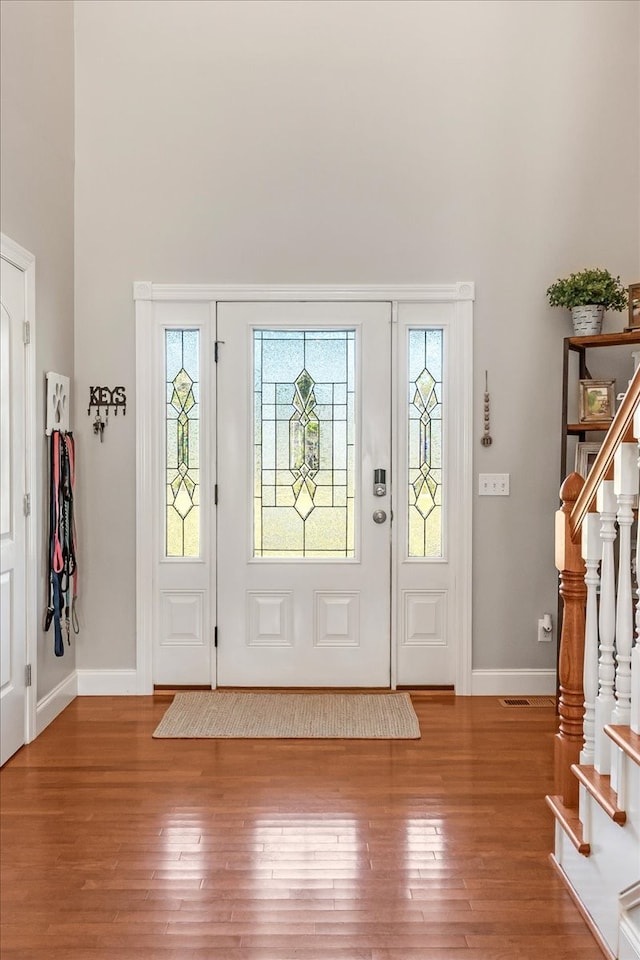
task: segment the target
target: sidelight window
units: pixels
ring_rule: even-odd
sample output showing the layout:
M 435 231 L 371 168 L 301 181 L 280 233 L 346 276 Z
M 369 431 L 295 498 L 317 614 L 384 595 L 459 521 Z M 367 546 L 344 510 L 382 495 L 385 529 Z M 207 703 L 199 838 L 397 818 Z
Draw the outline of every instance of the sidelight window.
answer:
M 200 448 L 199 425 L 199 330 L 167 329 L 165 333 L 166 429 L 166 538 L 165 551 L 167 557 L 198 557 L 200 553 L 200 493 L 199 472 Z
M 408 556 L 418 558 L 436 558 L 442 556 L 442 466 L 443 330 L 435 328 L 408 330 L 408 345 L 409 385 L 408 394 Z

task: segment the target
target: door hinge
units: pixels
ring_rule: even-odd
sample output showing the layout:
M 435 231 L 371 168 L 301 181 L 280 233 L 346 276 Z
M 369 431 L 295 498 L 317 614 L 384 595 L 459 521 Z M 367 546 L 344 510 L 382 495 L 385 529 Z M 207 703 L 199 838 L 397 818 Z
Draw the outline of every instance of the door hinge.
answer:
M 31 340 L 31 335 L 30 322 L 26 320 L 23 324 L 23 343 L 26 345 L 30 344 Z
M 29 688 L 32 684 L 32 669 L 31 664 L 25 664 L 25 686 Z
M 23 513 L 25 517 L 30 516 L 31 510 L 31 498 L 30 493 L 25 493 L 23 499 Z
M 214 629 L 214 647 L 216 647 L 217 649 L 218 643 L 218 628 L 217 625 Z

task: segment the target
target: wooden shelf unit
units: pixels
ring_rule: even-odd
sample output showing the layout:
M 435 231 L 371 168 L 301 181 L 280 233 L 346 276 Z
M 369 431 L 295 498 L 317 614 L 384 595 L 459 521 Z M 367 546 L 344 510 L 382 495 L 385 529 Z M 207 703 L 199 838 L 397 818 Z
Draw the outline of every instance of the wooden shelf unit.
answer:
M 560 483 L 564 481 L 568 472 L 572 472 L 573 466 L 567 470 L 567 437 L 576 436 L 579 442 L 583 442 L 589 432 L 606 432 L 610 425 L 610 421 L 583 423 L 568 423 L 569 389 L 577 389 L 577 381 L 581 379 L 592 379 L 587 364 L 587 353 L 590 349 L 637 345 L 640 350 L 640 328 L 633 331 L 603 334 L 592 336 L 568 337 L 564 339 L 563 361 L 561 470 Z M 578 354 L 578 378 L 572 377 L 570 369 L 570 358 L 573 353 Z

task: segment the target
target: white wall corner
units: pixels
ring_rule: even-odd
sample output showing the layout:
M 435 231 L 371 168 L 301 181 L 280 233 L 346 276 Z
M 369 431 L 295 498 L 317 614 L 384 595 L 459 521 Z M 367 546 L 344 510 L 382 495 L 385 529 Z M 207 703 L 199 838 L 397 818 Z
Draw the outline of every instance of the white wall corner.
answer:
M 35 734 L 33 739 L 41 734 L 46 727 L 78 696 L 78 684 L 76 671 L 74 671 L 43 698 L 37 702 L 36 709 Z
M 77 669 L 77 675 L 78 679 L 77 692 L 79 696 L 105 696 L 138 695 L 138 678 L 136 669 Z
M 556 669 L 499 669 L 495 670 L 483 669 L 473 669 L 472 674 L 472 687 L 471 692 L 473 696 L 493 696 L 530 695 L 535 696 L 554 695 L 556 691 Z

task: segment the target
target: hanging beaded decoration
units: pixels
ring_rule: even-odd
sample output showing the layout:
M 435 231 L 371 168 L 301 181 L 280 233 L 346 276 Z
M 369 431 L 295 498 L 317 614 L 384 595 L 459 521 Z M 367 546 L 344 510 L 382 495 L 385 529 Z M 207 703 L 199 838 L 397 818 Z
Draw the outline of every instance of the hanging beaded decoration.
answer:
M 485 381 L 484 404 L 484 433 L 481 439 L 482 446 L 489 447 L 492 443 L 492 438 L 490 434 L 490 398 L 488 390 L 488 374 L 485 370 Z

